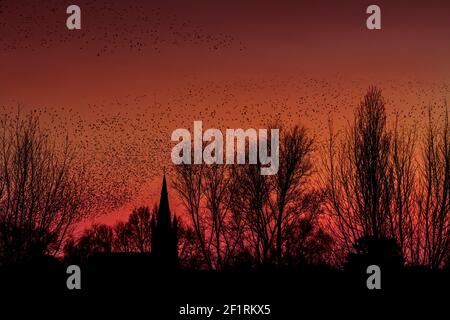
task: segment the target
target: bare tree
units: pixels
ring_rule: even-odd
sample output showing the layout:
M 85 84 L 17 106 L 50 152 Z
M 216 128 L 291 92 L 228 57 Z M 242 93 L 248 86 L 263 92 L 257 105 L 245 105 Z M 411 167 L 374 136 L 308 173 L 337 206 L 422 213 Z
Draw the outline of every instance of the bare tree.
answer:
M 212 164 L 204 166 L 204 177 L 202 187 L 204 197 L 206 214 L 210 227 L 208 245 L 214 247 L 214 257 L 216 268 L 220 269 L 224 267 L 232 257 L 234 253 L 241 236 L 239 220 L 232 219 L 231 203 L 233 200 L 234 186 L 229 169 L 227 165 Z
M 137 252 L 150 252 L 151 248 L 151 216 L 150 211 L 148 207 L 141 207 L 133 210 L 130 215 L 128 221 L 128 226 L 130 233 L 130 237 L 131 245 L 136 248 Z M 158 211 L 156 206 L 154 209 L 154 215 Z
M 360 105 L 351 130 L 339 147 L 340 151 L 336 151 L 335 137 L 330 132 L 327 167 L 327 187 L 329 195 L 328 209 L 336 218 L 337 239 L 342 245 L 344 253 L 351 252 L 359 238 L 373 239 L 387 238 L 395 240 L 404 258 L 411 264 L 424 264 L 433 268 L 441 267 L 448 255 L 450 242 L 449 230 L 450 188 L 450 137 L 447 110 L 444 115 L 444 121 L 440 127 L 434 126 L 430 109 L 421 162 L 416 162 L 416 128 L 406 129 L 400 126 L 397 118 L 391 133 L 386 127 L 386 116 L 380 90 L 371 87 Z
M 238 223 L 240 219 L 234 219 L 230 204 L 233 200 L 233 182 L 230 175 L 230 171 L 228 165 L 210 164 L 212 165 L 201 164 L 196 165 L 182 165 L 176 167 L 176 178 L 172 185 L 181 197 L 189 215 L 193 233 L 195 233 L 199 250 L 202 254 L 204 262 L 209 269 L 222 269 L 228 264 L 234 253 L 239 241 L 240 229 Z
M 202 254 L 205 263 L 209 270 L 213 270 L 213 265 L 208 248 L 206 224 L 204 214 L 201 207 L 202 203 L 202 193 L 203 175 L 204 165 L 195 165 L 183 164 L 175 167 L 176 179 L 173 180 L 172 185 L 179 195 L 189 215 L 193 230 L 195 233 L 198 244 L 199 250 Z
M 113 240 L 113 248 L 115 252 L 132 252 L 136 251 L 136 249 L 133 245 L 131 240 L 132 234 L 131 229 L 128 223 L 129 222 L 122 222 L 122 221 L 116 223 L 113 228 L 114 237 Z
M 86 195 L 86 180 L 80 167 L 75 166 L 75 151 L 67 138 L 62 145 L 58 145 L 50 138 L 49 133 L 39 127 L 39 117 L 32 113 L 24 116 L 19 113 L 15 116 L 5 114 L 1 115 L 0 126 L 0 264 L 32 258 L 33 256 L 48 254 L 53 255 L 57 254 L 69 231 L 74 224 L 81 220 L 86 212 L 83 207 L 83 200 Z
M 338 150 L 336 150 L 335 139 L 331 130 L 328 149 L 329 155 L 327 166 L 327 187 L 329 195 L 328 209 L 336 219 L 336 239 L 341 242 L 345 252 L 351 251 L 359 238 L 369 236 L 378 238 L 390 236 L 392 224 L 388 223 L 391 216 L 391 199 L 392 171 L 390 163 L 391 136 L 386 127 L 386 116 L 384 102 L 379 89 L 371 87 L 358 107 L 353 125 L 347 133 Z
M 256 263 L 264 263 L 274 262 L 275 257 L 281 263 L 289 227 L 305 207 L 299 202 L 306 190 L 306 180 L 311 171 L 310 155 L 312 151 L 312 140 L 308 137 L 304 128 L 296 127 L 283 134 L 281 144 L 281 164 L 277 174 L 273 176 L 260 175 L 261 164 L 232 166 L 215 164 L 211 165 L 181 165 L 176 167 L 176 178 L 173 185 L 182 199 L 189 214 L 193 230 L 196 234 L 199 248 L 209 269 L 222 269 L 234 260 L 235 255 L 251 251 Z
M 84 230 L 83 234 L 77 239 L 71 238 L 65 243 L 64 249 L 65 259 L 68 261 L 82 264 L 86 262 L 89 257 L 96 253 L 108 253 L 112 252 L 113 246 L 113 239 L 114 235 L 111 227 L 103 224 L 95 224 Z
M 148 207 L 140 207 L 134 209 L 128 218 L 128 222 L 119 222 L 114 227 L 114 250 L 120 252 L 140 252 L 142 253 L 151 251 L 151 216 L 152 216 Z M 157 211 L 157 206 L 152 211 L 155 215 Z
M 442 125 L 440 128 L 433 125 L 432 113 L 430 108 L 429 113 L 429 122 L 426 135 L 423 152 L 423 163 L 421 169 L 421 187 L 418 198 L 419 216 L 419 226 L 422 230 L 423 239 L 422 243 L 423 251 L 422 259 L 424 264 L 432 268 L 436 268 L 441 267 L 446 257 L 449 253 L 450 245 L 450 139 L 450 132 L 448 112 L 446 108 Z
M 180 263 L 183 267 L 193 269 L 201 269 L 204 260 L 202 254 L 199 249 L 197 238 L 195 232 L 191 226 L 185 224 L 182 219 L 178 219 L 178 236 L 179 240 L 178 243 L 178 247 L 179 257 Z
M 399 127 L 398 116 L 395 121 L 392 138 L 391 149 L 391 161 L 392 175 L 391 179 L 392 199 L 392 209 L 389 213 L 389 217 L 390 235 L 395 238 L 404 257 L 410 264 L 417 264 L 420 251 L 418 240 L 417 216 L 416 195 L 416 187 L 417 181 L 416 176 L 417 166 L 415 160 L 416 144 L 417 136 L 415 127 L 408 129 Z
M 301 214 L 305 206 L 303 206 L 306 202 L 298 200 L 303 198 L 305 191 L 307 187 L 306 183 L 312 169 L 311 156 L 313 149 L 313 140 L 307 136 L 306 129 L 295 125 L 293 129 L 283 134 L 280 149 L 280 164 L 278 173 L 274 177 L 272 182 L 274 191 L 276 197 L 274 209 L 276 210 L 276 254 L 279 264 L 282 264 L 283 246 L 286 239 L 284 236 L 291 222 Z
M 325 193 L 318 190 L 309 190 L 297 200 L 299 204 L 299 210 L 300 214 L 295 215 L 290 223 L 286 228 L 284 237 L 285 241 L 284 259 L 287 264 L 293 265 L 305 263 L 311 263 L 315 264 L 322 263 L 332 263 L 330 253 L 333 240 L 320 221 L 322 210 L 322 205 L 325 198 Z
M 292 235 L 292 226 L 298 222 L 311 209 L 306 200 L 308 187 L 307 182 L 312 170 L 311 155 L 313 148 L 313 141 L 308 136 L 304 128 L 297 126 L 289 130 L 282 131 L 280 146 L 280 165 L 277 174 L 270 176 L 260 176 L 260 164 L 239 166 L 234 172 L 234 178 L 237 186 L 233 200 L 234 210 L 242 215 L 245 223 L 245 243 L 250 245 L 256 262 L 264 264 L 275 262 L 282 265 L 287 241 Z
M 249 251 L 256 263 L 266 264 L 270 262 L 274 247 L 274 242 L 276 229 L 275 222 L 275 217 L 269 200 L 270 194 L 270 187 L 269 180 L 266 176 L 260 175 L 260 164 L 253 165 L 249 164 L 245 165 L 236 166 L 233 171 L 233 175 L 236 185 L 235 193 L 232 205 L 232 209 L 235 216 L 241 217 L 245 227 L 242 245 L 248 248 L 241 248 L 241 251 Z

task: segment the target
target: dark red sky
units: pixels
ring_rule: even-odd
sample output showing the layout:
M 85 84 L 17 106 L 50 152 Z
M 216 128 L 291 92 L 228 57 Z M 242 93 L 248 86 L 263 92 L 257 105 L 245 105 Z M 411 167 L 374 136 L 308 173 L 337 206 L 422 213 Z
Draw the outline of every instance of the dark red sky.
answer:
M 192 127 L 193 120 L 202 120 L 210 127 L 258 127 L 278 117 L 285 123 L 303 123 L 319 138 L 326 132 L 326 121 L 330 116 L 339 124 L 352 117 L 352 111 L 367 87 L 374 83 L 382 88 L 388 101 L 388 113 L 400 112 L 407 122 L 421 121 L 423 108 L 448 98 L 450 74 L 450 1 L 155 1 L 18 1 L 2 0 L 0 4 L 0 105 L 14 109 L 19 103 L 24 109 L 37 108 L 44 110 L 55 133 L 67 128 L 79 143 L 83 156 L 94 159 L 104 172 L 96 178 L 99 187 L 114 193 L 126 193 L 132 200 L 116 211 L 123 217 L 133 205 L 152 203 L 160 190 L 152 186 L 158 183 L 162 165 L 170 162 L 170 134 L 176 127 Z M 82 12 L 82 31 L 68 31 L 65 26 L 66 7 L 70 4 L 80 5 Z M 366 7 L 371 4 L 380 5 L 382 12 L 382 31 L 370 31 L 365 28 Z M 113 213 L 105 219 L 112 222 L 118 215 Z

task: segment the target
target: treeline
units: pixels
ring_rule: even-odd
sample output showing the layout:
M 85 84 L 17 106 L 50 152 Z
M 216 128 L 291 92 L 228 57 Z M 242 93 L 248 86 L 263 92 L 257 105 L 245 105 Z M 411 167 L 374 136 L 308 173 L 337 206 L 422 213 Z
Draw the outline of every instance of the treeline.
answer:
M 396 247 L 391 253 L 397 251 L 407 264 L 438 268 L 449 262 L 450 238 L 450 133 L 448 111 L 446 105 L 440 117 L 434 118 L 433 111 L 429 108 L 427 125 L 423 131 L 413 127 L 402 126 L 398 119 L 394 119 L 393 128 L 388 128 L 384 101 L 380 89 L 370 88 L 355 113 L 355 121 L 338 140 L 331 132 L 328 145 L 328 155 L 324 172 L 324 188 L 327 193 L 325 208 L 333 223 L 331 230 L 338 249 L 345 255 L 361 247 L 362 242 L 391 241 Z
M 259 165 L 184 165 L 176 167 L 172 185 L 185 205 L 184 220 L 177 216 L 178 244 L 179 259 L 183 267 L 198 269 L 250 268 L 261 265 L 280 264 L 294 264 L 330 262 L 329 257 L 331 250 L 332 239 L 318 223 L 326 194 L 321 190 L 313 188 L 309 181 L 313 168 L 311 158 L 313 150 L 313 141 L 308 137 L 305 128 L 295 127 L 284 134 L 280 149 L 280 166 L 277 176 L 261 176 Z M 101 225 L 93 225 L 77 238 L 70 238 L 64 248 L 65 258 L 73 262 L 81 263 L 95 253 L 126 252 L 151 253 L 152 228 L 158 209 L 156 205 L 151 213 L 148 207 L 143 207 L 133 210 L 127 222 L 119 222 L 113 226 Z
M 340 134 L 334 134 L 331 121 L 329 137 L 324 145 L 319 145 L 304 127 L 284 128 L 277 124 L 280 129 L 279 171 L 275 176 L 260 175 L 260 165 L 180 165 L 173 168 L 171 183 L 183 205 L 183 211 L 177 214 L 178 252 L 181 265 L 187 268 L 215 270 L 252 268 L 264 266 L 295 266 L 307 264 L 326 264 L 334 266 L 348 266 L 355 263 L 388 263 L 398 266 L 423 266 L 434 269 L 450 266 L 450 129 L 447 109 L 437 117 L 429 109 L 427 127 L 408 126 L 397 118 L 388 124 L 384 101 L 380 89 L 370 88 L 355 111 L 354 121 Z M 80 166 L 72 164 L 75 152 L 70 147 L 58 148 L 51 144 L 47 134 L 39 129 L 37 118 L 32 116 L 24 120 L 5 117 L 2 126 L 0 198 L 0 265 L 38 255 L 60 255 L 63 251 L 65 259 L 82 262 L 96 252 L 151 252 L 152 225 L 157 209 L 144 207 L 133 210 L 128 219 L 113 226 L 93 225 L 78 236 L 71 236 L 73 226 L 86 217 L 89 188 Z
M 399 266 L 405 264 L 439 268 L 448 264 L 450 244 L 450 147 L 447 109 L 437 122 L 429 109 L 427 128 L 421 132 L 415 127 L 404 126 L 396 118 L 388 128 L 384 100 L 379 89 L 371 87 L 355 111 L 354 121 L 342 135 L 333 134 L 331 123 L 327 146 L 317 146 L 304 127 L 283 128 L 280 144 L 280 168 L 275 176 L 261 176 L 259 165 L 176 165 L 172 185 L 185 207 L 183 224 L 179 228 L 179 253 L 183 266 L 206 269 L 242 268 L 266 265 L 291 266 L 305 263 L 343 265 L 374 260 L 378 263 L 389 263 Z M 113 243 L 125 238 L 121 233 L 122 228 L 120 223 L 110 231 Z M 116 246 L 118 251 L 137 250 Z M 326 150 L 317 156 L 317 150 Z M 124 241 L 134 243 L 137 239 Z M 323 165 L 317 159 L 322 159 Z
M 92 254 L 99 253 L 124 252 L 132 252 L 145 253 L 151 251 L 151 240 L 152 224 L 155 218 L 157 211 L 156 207 L 151 214 L 148 207 L 140 207 L 132 211 L 126 222 L 118 222 L 113 227 L 103 224 L 95 224 L 84 230 L 82 234 L 78 237 L 70 236 L 64 246 L 64 257 L 70 262 L 83 264 Z

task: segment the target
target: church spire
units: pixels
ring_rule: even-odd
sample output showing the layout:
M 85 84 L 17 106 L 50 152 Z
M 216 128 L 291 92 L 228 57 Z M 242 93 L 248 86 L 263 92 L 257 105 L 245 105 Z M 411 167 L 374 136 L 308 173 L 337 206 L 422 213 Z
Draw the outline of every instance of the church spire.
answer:
M 171 225 L 170 224 L 171 218 L 171 214 L 169 204 L 167 186 L 165 172 L 163 176 L 163 177 L 161 193 L 157 219 L 159 224 L 160 223 L 161 223 L 161 227 L 166 228 Z
M 176 219 L 172 222 L 168 196 L 166 177 L 164 170 L 160 200 L 156 219 L 156 223 L 154 217 L 152 220 L 152 253 L 159 265 L 167 267 L 176 267 L 178 264 L 177 236 L 178 230 L 177 229 L 178 224 Z

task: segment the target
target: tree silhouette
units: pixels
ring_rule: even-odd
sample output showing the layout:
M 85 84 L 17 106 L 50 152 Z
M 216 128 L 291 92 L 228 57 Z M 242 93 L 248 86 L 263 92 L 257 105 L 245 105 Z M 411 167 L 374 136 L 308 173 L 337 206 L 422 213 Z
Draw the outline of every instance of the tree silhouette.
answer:
M 311 263 L 345 264 L 348 269 L 359 270 L 368 263 L 398 268 L 405 262 L 411 265 L 421 264 L 435 269 L 449 263 L 450 236 L 449 231 L 450 167 L 449 126 L 447 112 L 441 125 L 433 121 L 430 109 L 428 126 L 423 142 L 422 159 L 417 158 L 417 128 L 402 125 L 397 114 L 392 127 L 388 127 L 384 99 L 379 89 L 371 86 L 356 110 L 354 122 L 349 126 L 342 140 L 336 139 L 331 127 L 325 169 L 316 177 L 323 178 L 324 185 L 318 185 L 312 175 L 316 172 L 313 160 L 315 144 L 303 127 L 282 128 L 281 124 L 280 165 L 277 174 L 270 176 L 260 175 L 261 164 L 228 165 L 216 164 L 179 165 L 174 168 L 175 177 L 172 183 L 187 211 L 184 221 L 171 215 L 165 174 L 163 181 L 159 206 L 155 206 L 152 212 L 146 207 L 135 208 L 126 222 L 119 222 L 114 227 L 96 226 L 88 230 L 76 241 L 71 239 L 66 247 L 68 255 L 88 257 L 94 252 L 151 252 L 158 264 L 165 266 L 176 266 L 179 262 L 186 268 L 219 270 L 231 268 L 250 268 L 269 265 L 293 266 Z M 42 242 L 30 238 L 30 248 Z M 17 240 L 21 237 L 11 228 L 11 232 Z
M 427 129 L 423 151 L 423 163 L 421 169 L 421 187 L 418 198 L 419 216 L 419 220 L 416 228 L 421 229 L 419 232 L 420 244 L 423 248 L 423 252 L 422 256 L 424 264 L 432 268 L 436 268 L 441 267 L 446 258 L 449 254 L 450 248 L 450 145 L 450 131 L 448 111 L 445 111 L 444 118 L 441 126 L 437 127 L 433 125 L 431 109 L 429 111 L 429 123 Z
M 365 236 L 357 240 L 354 246 L 355 252 L 350 253 L 347 258 L 346 265 L 346 269 L 350 271 L 357 272 L 365 271 L 368 265 L 377 265 L 384 270 L 392 271 L 395 270 L 399 270 L 403 265 L 403 259 L 401 250 L 394 238 L 376 238 L 372 236 Z
M 93 254 L 106 253 L 151 253 L 156 266 L 169 268 L 178 266 L 178 238 L 179 228 L 182 236 L 182 242 L 183 257 L 192 263 L 194 259 L 185 257 L 190 254 L 185 252 L 186 248 L 192 249 L 191 244 L 191 229 L 184 227 L 182 223 L 178 221 L 177 216 L 172 219 L 169 206 L 166 179 L 164 175 L 159 206 L 155 206 L 151 215 L 149 207 L 143 207 L 135 208 L 130 215 L 127 222 L 118 222 L 112 227 L 102 224 L 95 224 L 89 228 L 85 229 L 84 233 L 77 239 L 72 238 L 68 239 L 64 248 L 65 260 L 74 262 L 85 263 Z
M 151 251 L 151 238 L 152 234 L 151 225 L 151 215 L 148 207 L 142 207 L 138 208 L 135 208 L 130 215 L 127 222 L 119 222 L 114 227 L 114 250 L 120 252 L 140 252 L 142 253 Z M 156 206 L 153 211 L 154 213 L 159 210 Z
M 253 264 L 283 263 L 287 241 L 294 236 L 294 225 L 309 215 L 312 220 L 319 212 L 320 203 L 323 197 L 313 197 L 312 194 L 323 194 L 314 190 L 308 190 L 307 181 L 312 169 L 310 158 L 312 150 L 312 140 L 308 136 L 305 129 L 297 126 L 283 133 L 280 149 L 280 167 L 277 174 L 270 176 L 260 175 L 261 164 L 232 166 L 217 164 L 180 165 L 175 168 L 176 178 L 173 184 L 188 211 L 192 227 L 197 239 L 198 251 L 202 254 L 205 265 L 210 269 L 223 269 L 243 257 L 253 257 Z
M 437 268 L 443 265 L 450 248 L 449 228 L 450 192 L 450 158 L 448 114 L 446 111 L 441 127 L 433 123 L 431 109 L 429 113 L 429 119 L 423 143 L 422 159 L 416 159 L 416 144 L 417 136 L 415 127 L 408 129 L 400 128 L 397 117 L 392 131 L 387 130 L 384 102 L 379 89 L 371 87 L 357 110 L 354 123 L 338 150 L 334 137 L 331 132 L 328 147 L 327 178 L 326 183 L 329 196 L 328 209 L 336 219 L 335 230 L 335 237 L 343 251 L 342 256 L 353 251 L 361 239 L 373 241 L 380 238 L 384 244 L 391 238 L 397 242 L 400 252 L 409 264 L 424 264 L 432 268 Z
M 199 249 L 197 238 L 195 232 L 192 227 L 186 224 L 180 219 L 178 219 L 178 251 L 180 263 L 184 268 L 198 270 L 204 266 L 204 262 L 202 254 Z
M 322 198 L 312 196 L 312 194 L 322 194 L 307 184 L 312 170 L 311 155 L 313 148 L 313 141 L 308 136 L 304 128 L 296 126 L 291 129 L 282 130 L 280 145 L 280 163 L 278 173 L 272 176 L 263 176 L 259 174 L 260 165 L 245 165 L 238 167 L 234 170 L 234 176 L 236 187 L 233 202 L 235 212 L 242 215 L 247 233 L 244 234 L 245 242 L 250 245 L 257 263 L 267 264 L 276 262 L 281 266 L 284 262 L 284 256 L 288 255 L 286 245 L 290 238 L 297 236 L 293 230 L 300 231 L 301 229 L 295 227 L 301 220 L 308 219 L 315 222 L 315 218 L 319 211 Z
M 391 170 L 392 174 L 391 179 L 392 206 L 389 215 L 390 235 L 397 240 L 400 251 L 407 261 L 412 264 L 418 263 L 417 257 L 419 253 L 417 228 L 415 228 L 418 219 L 417 214 L 416 196 L 417 192 L 416 188 L 417 182 L 417 165 L 415 159 L 417 134 L 415 127 L 408 129 L 399 127 L 398 116 L 395 121 L 392 137 L 391 148 Z
M 320 203 L 320 198 L 309 197 L 308 200 L 319 200 L 316 203 L 305 201 L 306 185 L 307 179 L 311 173 L 312 165 L 310 158 L 313 150 L 313 140 L 308 137 L 305 128 L 296 126 L 292 129 L 283 135 L 280 147 L 280 165 L 278 173 L 274 175 L 272 183 L 276 197 L 276 203 L 274 207 L 276 210 L 276 255 L 279 264 L 282 264 L 283 247 L 286 240 L 286 230 L 291 222 L 296 220 L 297 216 L 302 214 L 310 204 L 317 205 Z
M 80 238 L 76 240 L 72 238 L 67 241 L 64 247 L 65 260 L 71 263 L 84 264 L 93 254 L 102 253 L 111 253 L 113 248 L 113 231 L 111 227 L 103 224 L 95 224 L 84 231 Z
M 208 250 L 211 253 L 208 259 L 214 263 L 216 269 L 222 269 L 228 264 L 236 249 L 236 246 L 240 238 L 239 225 L 235 224 L 236 220 L 231 219 L 231 202 L 233 198 L 234 187 L 232 178 L 227 165 L 211 164 L 213 165 L 204 165 L 203 171 L 202 188 L 205 204 L 205 213 L 210 225 L 210 238 L 207 242 Z
M 0 265 L 33 259 L 33 257 L 45 255 L 56 255 L 72 226 L 83 218 L 86 212 L 83 207 L 87 188 L 83 172 L 78 170 L 74 165 L 75 161 L 75 153 L 67 137 L 62 145 L 58 146 L 49 137 L 49 133 L 39 127 L 39 117 L 33 113 L 23 116 L 19 113 L 15 116 L 4 114 L 0 116 L 0 250 Z
M 368 237 L 376 239 L 395 237 L 394 231 L 393 218 L 396 213 L 392 211 L 393 195 L 392 181 L 393 174 L 391 158 L 391 134 L 386 127 L 386 116 L 384 100 L 379 89 L 371 87 L 364 97 L 356 111 L 355 119 L 353 124 L 339 148 L 337 155 L 333 134 L 330 132 L 329 149 L 329 157 L 327 167 L 327 186 L 329 194 L 329 209 L 336 218 L 336 235 L 346 253 L 352 252 L 359 240 Z
M 113 244 L 114 251 L 119 252 L 134 252 L 138 249 L 133 245 L 132 235 L 131 229 L 128 222 L 124 222 L 120 221 L 115 224 L 113 228 L 114 235 Z
M 308 194 L 312 199 L 303 198 L 304 206 L 309 200 L 313 207 L 309 213 L 304 213 L 297 219 L 293 220 L 286 231 L 286 235 L 284 259 L 286 264 L 293 266 L 305 264 L 329 264 L 333 262 L 330 254 L 332 249 L 333 239 L 325 229 L 318 221 L 320 216 L 317 210 L 317 205 L 322 202 L 322 195 Z

